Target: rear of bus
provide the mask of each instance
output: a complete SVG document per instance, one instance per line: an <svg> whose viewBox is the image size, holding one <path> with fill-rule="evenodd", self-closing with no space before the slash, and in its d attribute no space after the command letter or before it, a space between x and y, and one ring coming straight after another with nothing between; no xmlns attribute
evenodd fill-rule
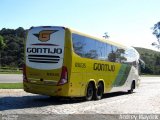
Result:
<svg viewBox="0 0 160 120"><path fill-rule="evenodd" d="M44 27L32 27L28 32L26 41L25 46L25 63L23 71L23 78L24 90L27 92L52 96L68 96L68 83L68 75L69 77L67 66L65 63L64 58L66 52L67 54L67 49L65 46L65 28L63 27L54 27L46 26Z"/></svg>

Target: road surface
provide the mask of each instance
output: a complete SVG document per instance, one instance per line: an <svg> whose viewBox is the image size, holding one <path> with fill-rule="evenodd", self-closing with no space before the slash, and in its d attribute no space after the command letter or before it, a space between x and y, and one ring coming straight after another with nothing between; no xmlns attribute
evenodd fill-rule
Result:
<svg viewBox="0 0 160 120"><path fill-rule="evenodd" d="M0 83L18 83L22 82L22 77L23 79L22 74L0 74Z"/></svg>
<svg viewBox="0 0 160 120"><path fill-rule="evenodd" d="M46 96L27 93L22 90L0 90L0 113L7 114L73 114L106 114L160 114L160 77L142 77L141 80L141 84L139 88L135 90L136 91L132 94L122 93L118 93L106 94L102 100L96 101L83 101L83 99L71 99L73 100L66 99L62 99L59 101L57 101Z"/></svg>

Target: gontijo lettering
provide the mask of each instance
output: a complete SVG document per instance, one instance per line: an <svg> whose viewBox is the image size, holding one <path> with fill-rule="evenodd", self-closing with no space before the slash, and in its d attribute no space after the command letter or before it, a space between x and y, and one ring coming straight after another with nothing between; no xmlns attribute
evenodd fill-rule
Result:
<svg viewBox="0 0 160 120"><path fill-rule="evenodd" d="M93 64L93 68L94 70L103 71L107 71L114 72L115 70L115 65L103 64L99 63L95 63Z"/></svg>
<svg viewBox="0 0 160 120"><path fill-rule="evenodd" d="M52 50L49 48L32 48L28 47L27 49L27 53L45 53L56 54L54 53L61 54L62 53L62 49L60 48L55 48Z"/></svg>

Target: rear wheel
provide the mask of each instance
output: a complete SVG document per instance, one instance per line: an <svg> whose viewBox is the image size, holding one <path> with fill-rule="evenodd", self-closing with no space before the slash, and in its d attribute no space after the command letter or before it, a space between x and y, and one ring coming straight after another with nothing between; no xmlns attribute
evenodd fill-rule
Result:
<svg viewBox="0 0 160 120"><path fill-rule="evenodd" d="M98 85L97 90L95 92L94 97L96 100L100 100L102 98L104 90L104 86L102 82L99 82Z"/></svg>
<svg viewBox="0 0 160 120"><path fill-rule="evenodd" d="M92 99L94 92L94 85L91 83L89 83L87 89L87 91L85 99L88 101L92 100Z"/></svg>

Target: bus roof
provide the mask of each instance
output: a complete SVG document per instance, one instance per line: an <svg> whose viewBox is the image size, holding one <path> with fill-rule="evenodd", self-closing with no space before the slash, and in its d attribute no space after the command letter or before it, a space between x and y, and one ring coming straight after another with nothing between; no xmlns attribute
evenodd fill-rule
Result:
<svg viewBox="0 0 160 120"><path fill-rule="evenodd" d="M36 27L33 26L29 29L38 28L42 28L43 27L44 28L55 27L67 29L71 31L71 33L75 33L80 35L88 37L96 40L99 41L106 43L108 43L112 45L114 45L121 48L125 49L130 48L126 46L119 43L117 43L107 39L95 37L96 36L89 35L85 33L80 32L69 27L59 26L34 26Z"/></svg>
<svg viewBox="0 0 160 120"><path fill-rule="evenodd" d="M74 33L84 36L94 39L98 41L105 42L103 43L108 43L112 45L114 45L121 48L125 49L129 48L127 46L117 43L107 39L95 37L96 36L92 36L85 33L80 32L70 28L67 28L73 33Z"/></svg>

